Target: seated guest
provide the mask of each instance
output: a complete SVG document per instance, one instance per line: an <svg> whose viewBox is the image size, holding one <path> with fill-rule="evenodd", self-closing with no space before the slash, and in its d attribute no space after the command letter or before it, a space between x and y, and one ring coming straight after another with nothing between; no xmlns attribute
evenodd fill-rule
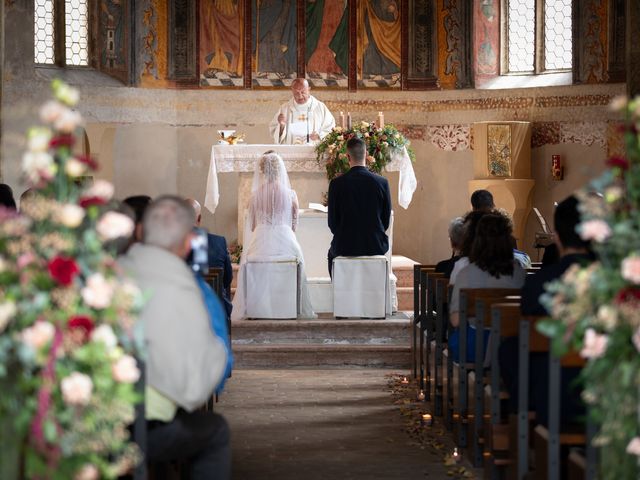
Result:
<svg viewBox="0 0 640 480"><path fill-rule="evenodd" d="M221 415L198 410L211 396L223 377L227 359L224 343L211 331L207 310L193 274L184 261L189 253L195 216L192 207L179 197L161 196L147 208L143 221L143 243L135 243L120 261L123 268L130 273L149 296L140 317L147 345L145 407L148 429L146 458L151 462L190 461L191 479L230 479L230 449L228 425Z"/></svg>
<svg viewBox="0 0 640 480"><path fill-rule="evenodd" d="M223 268L223 296L222 300L226 311L227 318L230 318L232 309L231 296L231 285L233 277L233 273L230 256L228 251L225 237L208 232L208 266L214 268ZM194 210L196 217L196 226L200 226L201 222L201 205L196 199L188 198L187 200Z"/></svg>
<svg viewBox="0 0 640 480"><path fill-rule="evenodd" d="M524 252L517 249L517 242L514 236L511 237L513 248L513 254L514 258L520 265L523 269L527 269L532 267L531 259L528 254Z"/></svg>
<svg viewBox="0 0 640 480"><path fill-rule="evenodd" d="M461 250L463 241L464 227L464 219L461 217L455 217L450 223L448 231L452 253L451 258L439 262L435 267L435 271L439 273L444 273L445 277L449 278L456 262L461 258Z"/></svg>
<svg viewBox="0 0 640 480"><path fill-rule="evenodd" d="M487 190L481 189L473 192L470 199L473 211L482 211L489 212L495 209L494 199L491 193Z"/></svg>
<svg viewBox="0 0 640 480"><path fill-rule="evenodd" d="M0 205L12 210L17 210L17 206L14 198L12 189L8 184L0 183Z"/></svg>
<svg viewBox="0 0 640 480"><path fill-rule="evenodd" d="M142 229L142 223L144 214L146 209L152 201L151 197L146 195L136 195L134 196L130 196L124 199L123 203L129 206L134 211L135 217L135 228L132 243L138 242L142 241L143 236Z"/></svg>
<svg viewBox="0 0 640 480"><path fill-rule="evenodd" d="M455 284L458 273L469 264L469 258L476 232L477 226L482 217L488 213L488 212L481 210L467 213L464 218L464 226L461 250L461 258L455 262L454 266L449 278L451 285Z"/></svg>
<svg viewBox="0 0 640 480"><path fill-rule="evenodd" d="M475 236L469 257L470 263L459 272L454 286L450 303L450 322L455 329L459 327L460 290L467 288L520 288L524 282L526 273L514 259L511 244L512 225L510 219L499 213L486 213L478 223ZM475 328L473 319L469 319L469 323L467 327L467 361L475 361ZM449 346L455 360L459 360L459 333L456 329L450 337ZM488 329L485 333L485 352L489 333Z"/></svg>
<svg viewBox="0 0 640 480"><path fill-rule="evenodd" d="M594 260L588 242L582 240L576 230L580 222L577 197L570 196L558 205L554 214L555 241L561 257L558 263L546 266L537 273L527 276L522 290L521 309L523 315L549 315L547 309L540 301L540 297L545 291L546 284L561 277L570 266L578 263L584 265ZM531 407L536 410L536 419L545 425L548 417L548 355L541 353L530 354L530 373L529 400ZM514 412L517 408L518 338L510 338L501 343L499 353L500 363L503 380L510 394L510 407ZM561 416L566 421L575 417L577 412L581 411L579 396L571 387L580 369L568 368L562 372L562 398L570 401L562 401Z"/></svg>

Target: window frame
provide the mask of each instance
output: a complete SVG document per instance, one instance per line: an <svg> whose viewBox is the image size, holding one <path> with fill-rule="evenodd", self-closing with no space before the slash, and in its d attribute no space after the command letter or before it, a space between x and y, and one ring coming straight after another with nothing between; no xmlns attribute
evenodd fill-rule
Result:
<svg viewBox="0 0 640 480"><path fill-rule="evenodd" d="M95 42L93 36L96 16L95 5L95 1L87 0L87 54L88 56L87 65L77 65L67 64L66 49L66 21L65 17L66 9L66 0L50 0L53 4L53 47L54 63L38 63L34 57L33 61L35 66L39 68L59 68L83 70L95 69L94 59L95 57ZM34 27L33 38L35 48L35 4L34 2L33 19L32 23Z"/></svg>
<svg viewBox="0 0 640 480"><path fill-rule="evenodd" d="M534 0L535 9L534 22L534 36L535 40L533 70L525 72L513 72L509 71L508 51L509 47L509 30L508 5L511 0L501 0L500 8L503 14L501 20L500 57L500 76L531 76L557 74L565 73L574 71L575 61L572 54L572 64L570 68L556 69L545 69L545 2L544 0ZM574 15L574 10L572 7L571 11L572 29L571 38L572 52L575 48L574 30L573 26L575 21Z"/></svg>

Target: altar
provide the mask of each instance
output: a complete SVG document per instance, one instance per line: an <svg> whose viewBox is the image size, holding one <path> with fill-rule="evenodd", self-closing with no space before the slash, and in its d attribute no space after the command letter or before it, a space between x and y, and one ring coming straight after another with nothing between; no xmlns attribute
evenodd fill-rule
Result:
<svg viewBox="0 0 640 480"><path fill-rule="evenodd" d="M235 172L241 174L238 189L238 243L243 243L244 224L245 214L251 194L252 179L256 162L267 150L273 150L282 157L293 187L299 194L310 181L322 182L323 188L328 189L324 166L317 161L314 145L253 145L214 145L212 149L204 204L207 209L213 213L220 202L219 187L220 175ZM305 260L305 269L309 284L309 289L312 303L316 312L324 312L331 311L332 303L330 279L328 275L327 254L332 237L327 222L327 214L305 208L307 203L301 201L298 227L296 235L301 246ZM399 171L398 204L407 209L417 185L415 174L407 150L403 149L392 156L392 161L385 167L387 171ZM388 233L390 249L387 254L391 260L393 232L393 213ZM395 304L395 277L391 273L392 293L392 303ZM313 201L319 203L321 199L319 193Z"/></svg>

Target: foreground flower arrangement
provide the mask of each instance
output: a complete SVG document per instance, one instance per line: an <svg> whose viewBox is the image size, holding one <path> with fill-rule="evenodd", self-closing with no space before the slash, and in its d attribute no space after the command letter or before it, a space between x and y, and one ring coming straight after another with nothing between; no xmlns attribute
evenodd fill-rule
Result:
<svg viewBox="0 0 640 480"><path fill-rule="evenodd" d="M134 387L141 374L136 361L140 335L134 332L135 319L142 302L140 290L120 275L113 256L105 246L117 238L130 235L134 224L127 216L107 209L114 190L110 183L98 180L86 189L81 184L82 177L90 174L98 167L91 158L73 154L74 132L83 119L73 108L79 98L76 90L57 80L52 83L55 98L44 105L40 112L44 127L32 128L28 134L28 149L23 158L24 178L33 189L21 204L21 214L0 208L0 392L0 422L9 443L3 442L3 475L18 475L17 462L23 462L25 478L91 480L101 478L114 478L132 469L141 457L137 447L132 441L128 429L134 418L134 404L140 399Z"/></svg>
<svg viewBox="0 0 640 480"><path fill-rule="evenodd" d="M584 385L583 398L600 430L594 441L600 448L600 479L637 478L640 447L640 166L640 96L633 100L617 99L612 103L612 109L625 113L624 136L627 156L610 158L607 171L579 194L582 219L579 232L583 238L592 242L598 261L586 268L575 266L569 269L561 280L549 285L546 300L553 318L541 324L540 330L552 338L553 351L560 355L572 347L588 360L581 377Z"/></svg>
<svg viewBox="0 0 640 480"><path fill-rule="evenodd" d="M366 162L369 170L379 174L391 159L392 154L401 150L406 147L410 158L414 161L414 153L409 147L410 142L391 124L386 124L383 128L379 128L373 123L361 121L348 130L337 125L316 147L317 158L318 162L325 165L327 176L329 181L349 170L349 165L346 153L346 142L354 136L365 141L367 148L367 157Z"/></svg>

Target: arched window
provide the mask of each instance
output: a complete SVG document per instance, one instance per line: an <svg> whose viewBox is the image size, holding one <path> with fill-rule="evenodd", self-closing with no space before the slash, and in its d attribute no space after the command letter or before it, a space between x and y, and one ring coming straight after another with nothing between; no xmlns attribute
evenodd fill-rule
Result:
<svg viewBox="0 0 640 480"><path fill-rule="evenodd" d="M89 11L88 0L34 0L34 62L38 64L68 66L89 66Z"/></svg>
<svg viewBox="0 0 640 480"><path fill-rule="evenodd" d="M503 11L505 15L503 34L502 72L508 74L536 74L568 71L572 70L572 0L503 0Z"/></svg>

